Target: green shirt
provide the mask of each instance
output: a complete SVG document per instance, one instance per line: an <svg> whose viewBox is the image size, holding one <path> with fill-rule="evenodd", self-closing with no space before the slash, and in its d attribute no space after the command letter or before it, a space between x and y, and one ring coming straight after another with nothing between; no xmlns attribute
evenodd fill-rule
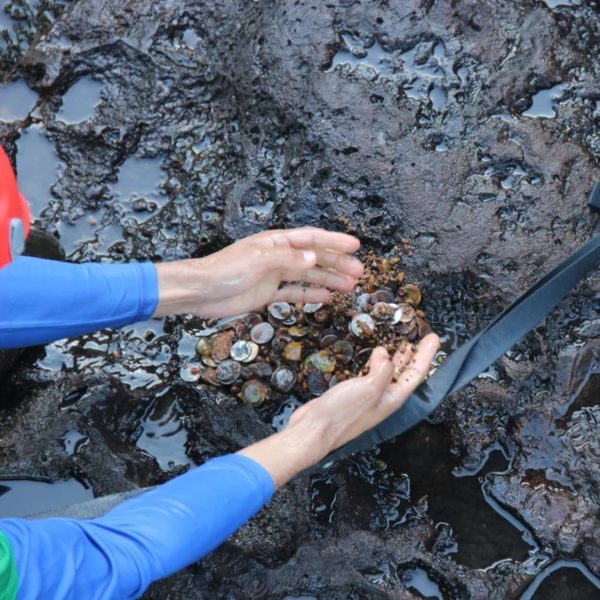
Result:
<svg viewBox="0 0 600 600"><path fill-rule="evenodd" d="M15 600L18 588L18 577L14 558L8 541L4 534L0 531L0 600Z"/></svg>

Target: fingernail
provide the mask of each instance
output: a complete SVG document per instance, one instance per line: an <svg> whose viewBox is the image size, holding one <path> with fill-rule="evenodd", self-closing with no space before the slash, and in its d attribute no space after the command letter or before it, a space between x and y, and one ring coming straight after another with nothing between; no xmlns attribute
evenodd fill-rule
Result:
<svg viewBox="0 0 600 600"><path fill-rule="evenodd" d="M314 251L306 250L307 251L303 251L303 255L305 262L307 262L311 263L316 261L316 254Z"/></svg>

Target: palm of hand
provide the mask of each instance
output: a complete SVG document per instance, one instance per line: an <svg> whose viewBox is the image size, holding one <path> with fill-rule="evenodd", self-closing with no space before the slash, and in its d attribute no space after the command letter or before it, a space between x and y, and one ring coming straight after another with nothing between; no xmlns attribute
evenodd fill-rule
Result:
<svg viewBox="0 0 600 600"><path fill-rule="evenodd" d="M344 234L328 232L313 228L292 230L268 231L244 239L210 256L200 259L188 261L189 279L195 289L196 305L192 312L207 317L217 317L230 316L258 309L273 301L304 302L326 302L331 294L328 288L348 291L353 288L362 272L363 268L360 262L348 254L358 248L358 240Z"/></svg>

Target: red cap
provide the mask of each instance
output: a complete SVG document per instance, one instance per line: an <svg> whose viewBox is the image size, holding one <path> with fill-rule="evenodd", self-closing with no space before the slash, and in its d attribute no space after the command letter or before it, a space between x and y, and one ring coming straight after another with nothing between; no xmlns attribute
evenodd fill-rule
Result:
<svg viewBox="0 0 600 600"><path fill-rule="evenodd" d="M27 203L19 192L12 168L5 151L0 146L0 268L4 267L23 251L25 240L30 230L30 215Z"/></svg>

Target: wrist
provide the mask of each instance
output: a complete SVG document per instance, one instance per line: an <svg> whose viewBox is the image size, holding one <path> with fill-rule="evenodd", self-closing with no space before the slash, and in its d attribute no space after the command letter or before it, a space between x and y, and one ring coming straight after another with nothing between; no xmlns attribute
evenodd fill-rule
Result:
<svg viewBox="0 0 600 600"><path fill-rule="evenodd" d="M158 317L177 314L186 314L193 311L194 306L198 304L198 293L189 285L189 281L197 281L199 276L199 270L195 267L193 275L190 271L187 260L180 260L155 264L158 286L158 305L153 316Z"/></svg>
<svg viewBox="0 0 600 600"><path fill-rule="evenodd" d="M326 441L326 427L318 421L314 421L308 418L301 418L289 425L286 429L244 449L238 453L246 456L258 462L271 476L277 489L281 487L294 476L318 462L327 455L329 451Z"/></svg>

